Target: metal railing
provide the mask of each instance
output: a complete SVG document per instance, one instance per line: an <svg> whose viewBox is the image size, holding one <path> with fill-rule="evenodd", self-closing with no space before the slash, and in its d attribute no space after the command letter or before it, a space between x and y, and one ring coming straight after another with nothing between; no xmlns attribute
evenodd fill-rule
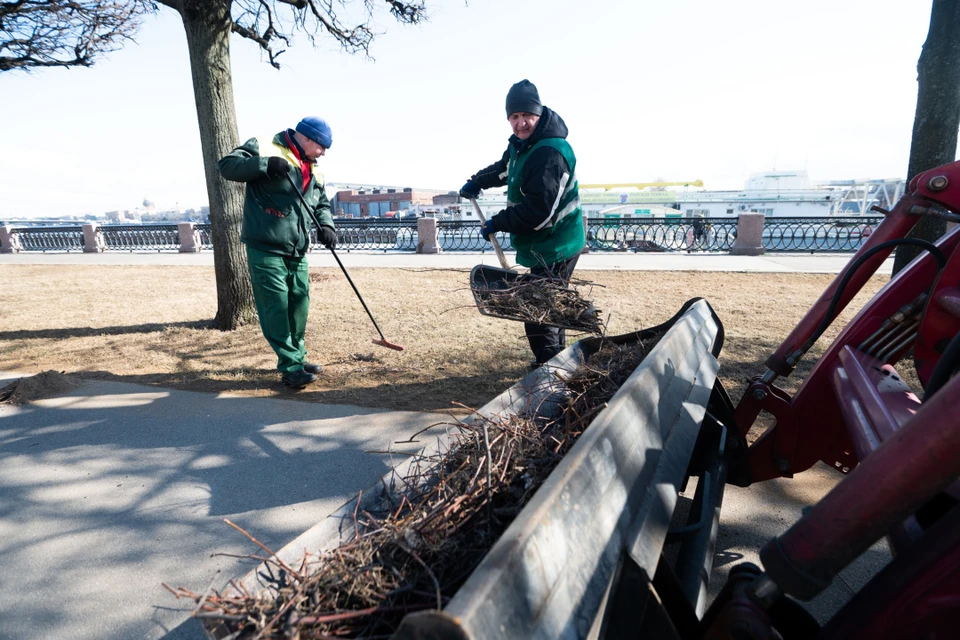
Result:
<svg viewBox="0 0 960 640"><path fill-rule="evenodd" d="M194 226L200 237L200 248L204 250L213 250L212 228L210 223L199 223Z"/></svg>
<svg viewBox="0 0 960 640"><path fill-rule="evenodd" d="M832 218L822 220L815 218L766 218L763 233L763 246L768 251L843 252L855 252L870 235L883 218L879 216Z"/></svg>
<svg viewBox="0 0 960 640"><path fill-rule="evenodd" d="M587 223L587 248L592 251L676 252L681 251L729 252L736 241L738 220L734 218L588 218ZM762 239L763 247L770 252L855 252L882 220L881 216L838 218L766 218ZM398 220L364 219L336 221L339 248L343 250L392 251L416 251L419 242L416 219ZM177 224L157 225L105 225L97 228L108 251L177 250L180 246ZM12 229L23 251L83 251L84 245L82 227L20 227ZM445 251L490 251L493 247L481 237L479 224L474 221L438 220L438 244ZM210 224L196 224L202 249L212 250L213 242ZM497 233L504 250L512 250L509 234ZM312 229L311 245L314 250L321 248Z"/></svg>
<svg viewBox="0 0 960 640"><path fill-rule="evenodd" d="M106 251L129 250L154 250L159 251L168 250L177 251L180 246L177 224L160 224L158 225L105 225L98 228L104 240Z"/></svg>
<svg viewBox="0 0 960 640"><path fill-rule="evenodd" d="M416 220L389 220L374 219L370 220L339 220L335 222L338 239L337 247L347 251L354 250L403 251L416 251L418 241ZM317 240L315 228L311 228L311 247L315 250L324 248Z"/></svg>
<svg viewBox="0 0 960 640"><path fill-rule="evenodd" d="M587 247L593 251L638 251L642 252L681 251L730 251L736 236L737 219L705 218L699 219L679 218L587 218Z"/></svg>
<svg viewBox="0 0 960 640"><path fill-rule="evenodd" d="M444 251L493 251L492 245L480 236L480 226L478 222L465 222L446 220L439 220L438 225L438 244ZM496 236L503 250L513 250L509 234L498 232Z"/></svg>
<svg viewBox="0 0 960 640"><path fill-rule="evenodd" d="M19 245L23 251L83 251L84 243L82 227L65 227L26 227L16 228L12 231L19 241Z"/></svg>

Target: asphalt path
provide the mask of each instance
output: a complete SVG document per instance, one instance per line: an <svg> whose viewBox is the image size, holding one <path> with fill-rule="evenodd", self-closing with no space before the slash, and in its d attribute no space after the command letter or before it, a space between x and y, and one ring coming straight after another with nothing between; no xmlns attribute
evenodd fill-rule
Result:
<svg viewBox="0 0 960 640"><path fill-rule="evenodd" d="M256 564L214 553L242 555L261 552L223 520L235 522L274 550L282 547L374 482L420 445L394 444L433 424L453 421L445 414L387 411L350 406L188 392L116 382L86 381L67 394L22 405L0 405L0 599L0 639L110 639L203 638L199 625L188 619L194 603L175 599L160 583L203 591L212 583L219 589L229 578L242 576ZM2 372L1 381L18 376Z"/></svg>
<svg viewBox="0 0 960 640"><path fill-rule="evenodd" d="M337 509L406 457L411 445L395 444L428 425L451 420L444 414L386 411L352 406L188 392L117 382L85 381L69 393L19 406L0 405L0 630L0 639L191 639L204 637L190 615L193 603L175 599L160 583L200 590L246 573L253 565L225 554L244 555L258 551L223 519L228 518L277 550ZM802 508L819 500L841 477L831 469L821 465L792 479L770 481L745 489L728 486L722 512L711 592L717 592L732 565L745 560L759 564L756 550L799 518ZM586 254L578 269L836 273L849 261L850 255L767 255L758 257L694 254ZM0 264L177 265L213 265L211 252L196 253L0 254ZM823 622L890 559L889 550L880 542L844 571L808 608ZM478 263L497 264L491 253L451 253L432 255L341 252L348 267L431 268L469 268ZM337 266L327 251L309 254L311 266ZM0 385L19 374L0 372ZM880 271L889 273L891 260Z"/></svg>

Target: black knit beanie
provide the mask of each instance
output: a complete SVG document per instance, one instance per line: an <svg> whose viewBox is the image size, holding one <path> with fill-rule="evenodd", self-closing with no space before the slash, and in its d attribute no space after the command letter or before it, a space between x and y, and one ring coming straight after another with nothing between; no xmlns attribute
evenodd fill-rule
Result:
<svg viewBox="0 0 960 640"><path fill-rule="evenodd" d="M508 118L512 113L523 112L530 113L537 116L541 115L543 109L537 89L534 84L525 79L511 86L506 98L506 110Z"/></svg>

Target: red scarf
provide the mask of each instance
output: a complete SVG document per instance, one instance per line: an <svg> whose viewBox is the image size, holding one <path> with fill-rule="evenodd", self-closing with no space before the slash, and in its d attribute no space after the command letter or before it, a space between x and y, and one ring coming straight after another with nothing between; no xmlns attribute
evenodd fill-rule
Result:
<svg viewBox="0 0 960 640"><path fill-rule="evenodd" d="M301 171L303 181L302 190L305 193L310 181L311 177L310 165L301 158L298 147L289 135L289 133L285 132L285 137L288 147L292 152L298 161Z"/></svg>

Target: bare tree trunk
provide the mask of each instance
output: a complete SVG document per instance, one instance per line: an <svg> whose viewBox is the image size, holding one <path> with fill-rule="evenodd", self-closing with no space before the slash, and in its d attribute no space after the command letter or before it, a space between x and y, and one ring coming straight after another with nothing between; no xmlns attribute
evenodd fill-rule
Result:
<svg viewBox="0 0 960 640"><path fill-rule="evenodd" d="M214 0L194 1L172 0L164 3L178 10L182 18L187 38L210 210L218 306L215 324L218 329L231 330L255 319L255 307L243 249L240 239L240 226L242 218L243 188L241 184L224 180L218 172L217 161L236 147L238 137L230 66L231 0Z"/></svg>
<svg viewBox="0 0 960 640"><path fill-rule="evenodd" d="M960 0L933 0L929 32L918 62L918 96L907 176L908 183L917 174L955 160L960 124ZM909 235L933 242L946 232L945 222L924 217ZM898 273L921 251L918 247L904 246L896 249L893 273Z"/></svg>

